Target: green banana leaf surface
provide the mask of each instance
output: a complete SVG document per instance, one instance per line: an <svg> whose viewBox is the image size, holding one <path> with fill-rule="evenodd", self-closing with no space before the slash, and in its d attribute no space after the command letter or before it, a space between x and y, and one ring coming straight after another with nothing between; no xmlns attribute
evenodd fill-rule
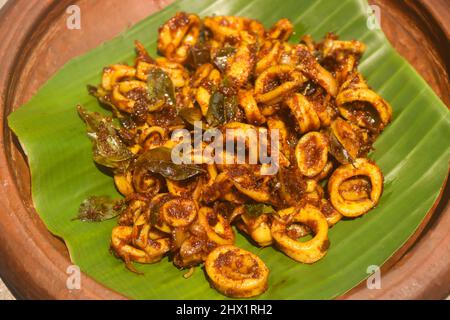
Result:
<svg viewBox="0 0 450 320"><path fill-rule="evenodd" d="M32 195L36 210L50 231L65 240L73 261L84 272L102 284L128 297L138 299L224 299L217 291L211 288L202 269L198 268L189 279L182 278L185 271L177 270L167 258L155 265L135 265L144 275L137 275L127 270L122 262L109 253L110 232L117 221L111 220L100 223L86 223L70 220L76 216L80 203L90 195L120 197L114 186L112 177L98 169L92 159L92 146L86 135L85 126L77 114L76 105L80 104L90 110L107 113L94 98L88 95L86 85L100 83L102 68L110 64L134 60L134 40L139 40L156 56L157 28L178 11L194 12L203 17L209 15L238 15L258 19L267 27L281 18L289 18L295 26L294 42L303 34L310 33L317 41L330 31L337 33L342 40L359 39L368 46L359 68L372 88L391 103L394 112L393 121L376 141L375 150L370 156L381 168L385 176L385 188L379 206L359 219L342 221L330 230L331 246L325 258L312 265L299 264L272 248L256 248L241 235L237 235L237 245L259 255L270 269L269 288L259 299L332 299L344 293L369 276L368 267L374 265L380 266L399 249L416 230L436 200L447 173L450 154L450 112L428 85L405 60L396 53L381 30L370 28L368 23L370 8L365 0L256 0L187 0L176 2L132 27L113 40L69 62L41 88L31 100L9 116L9 126L18 137L28 159L32 177Z"/></svg>

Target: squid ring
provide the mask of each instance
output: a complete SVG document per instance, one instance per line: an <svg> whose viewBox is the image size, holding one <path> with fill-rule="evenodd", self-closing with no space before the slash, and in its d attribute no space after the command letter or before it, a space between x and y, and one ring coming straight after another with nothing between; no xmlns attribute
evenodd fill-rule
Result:
<svg viewBox="0 0 450 320"><path fill-rule="evenodd" d="M368 159L360 158L354 161L354 163L341 166L331 176L328 183L328 189L330 196L330 200L334 208L346 217L350 217L352 218L360 216L366 213L375 206L377 205L383 190L383 176L379 167L372 163ZM355 200L346 200L340 192L339 188L346 180L359 176L366 176L370 179L371 185L370 197L368 198Z"/></svg>
<svg viewBox="0 0 450 320"><path fill-rule="evenodd" d="M131 80L129 81L124 81L114 85L112 91L112 101L114 105L122 111L129 113L133 112L136 101L127 97L123 95L133 90L139 89L145 92L148 90L146 83L141 81L135 80Z"/></svg>
<svg viewBox="0 0 450 320"><path fill-rule="evenodd" d="M127 172L114 175L114 182L116 186L116 187L121 194L125 196L132 194L134 190L132 183L132 175L130 171L127 171Z"/></svg>
<svg viewBox="0 0 450 320"><path fill-rule="evenodd" d="M204 229L208 238L215 243L219 245L233 244L235 240L234 232L231 226L225 218L221 215L215 213L212 209L207 207L204 207L199 210L198 215L198 222Z"/></svg>
<svg viewBox="0 0 450 320"><path fill-rule="evenodd" d="M369 89L362 77L359 73L353 73L342 86L340 92L336 98L336 103L342 116L362 127L370 127L370 125L364 121L365 117L361 117L355 116L351 109L346 108L346 104L357 102L364 102L370 104L376 111L381 122L380 129L383 129L390 121L392 117L392 109L388 102L387 102L375 92Z"/></svg>
<svg viewBox="0 0 450 320"><path fill-rule="evenodd" d="M200 33L200 28L201 22L198 16L191 14L187 14L183 12L179 12L173 17L160 27L157 45L160 52L171 60L182 64L187 59L189 48L197 43Z"/></svg>
<svg viewBox="0 0 450 320"><path fill-rule="evenodd" d="M110 91L116 83L120 80L124 78L130 78L136 76L136 69L130 66L116 64L105 68L103 72L102 79L102 86L105 90Z"/></svg>
<svg viewBox="0 0 450 320"><path fill-rule="evenodd" d="M185 227L191 224L195 219L197 215L197 210L195 202L193 200L186 198L175 198L177 199L170 200L163 204L161 208L162 217L167 224L173 227Z"/></svg>
<svg viewBox="0 0 450 320"><path fill-rule="evenodd" d="M304 76L300 72L295 70L294 67L287 65L275 65L262 72L255 82L255 98L257 102L264 104L270 105L278 103L282 101L284 97L303 84L305 80Z"/></svg>
<svg viewBox="0 0 450 320"><path fill-rule="evenodd" d="M252 253L231 245L227 245L218 247L209 254L205 263L205 270L213 286L224 295L235 298L244 298L257 296L265 292L268 286L267 283L269 274L269 270L261 259Z"/></svg>
<svg viewBox="0 0 450 320"><path fill-rule="evenodd" d="M287 98L284 103L288 106L294 116L296 120L301 133L305 133L311 131L318 130L321 125L320 119L311 102L308 101L306 97L300 94L296 93Z"/></svg>
<svg viewBox="0 0 450 320"><path fill-rule="evenodd" d="M250 236L259 246L264 247L268 246L272 244L273 240L271 233L270 226L271 222L268 214L262 214L256 217L251 216L246 213L244 207L240 206L233 211L233 215L239 215L241 219L237 224L238 229L244 232Z"/></svg>
<svg viewBox="0 0 450 320"><path fill-rule="evenodd" d="M154 263L160 261L164 254L170 250L170 240L166 238L155 240L148 239L147 245L141 250L130 245L132 238L133 228L129 226L117 226L112 231L111 246L115 253L123 259L127 263L134 261L140 263Z"/></svg>
<svg viewBox="0 0 450 320"><path fill-rule="evenodd" d="M328 141L324 135L318 132L310 132L302 137L299 141L297 145L295 150L295 154L300 172L304 175L308 177L312 177L316 176L322 172L326 166L328 161Z"/></svg>
<svg viewBox="0 0 450 320"><path fill-rule="evenodd" d="M238 100L240 104L244 110L247 120L249 123L257 125L265 123L266 121L265 117L261 113L255 100L253 96L253 92L250 90L240 90L238 94Z"/></svg>
<svg viewBox="0 0 450 320"><path fill-rule="evenodd" d="M314 236L311 240L305 242L301 242L291 238L287 234L287 229L290 224L278 219L274 219L271 230L273 238L278 246L286 255L299 262L311 264L319 260L324 257L329 246L328 233L328 223L326 219L319 209L311 205L308 204L299 210L292 208L285 213L290 213L284 217L289 219L291 223L301 223L306 225L313 230Z"/></svg>

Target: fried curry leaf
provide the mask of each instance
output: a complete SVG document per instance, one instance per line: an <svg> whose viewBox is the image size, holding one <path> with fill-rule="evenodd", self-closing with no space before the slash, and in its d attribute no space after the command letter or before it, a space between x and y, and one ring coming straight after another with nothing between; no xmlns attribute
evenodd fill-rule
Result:
<svg viewBox="0 0 450 320"><path fill-rule="evenodd" d="M135 170L144 170L159 174L166 178L177 181L185 180L205 172L202 168L197 165L191 164L175 164L172 160L172 149L164 147L159 147L147 151L138 158L135 164Z"/></svg>
<svg viewBox="0 0 450 320"><path fill-rule="evenodd" d="M257 217L263 214L271 214L275 213L275 211L273 207L262 203L259 203L255 204L245 204L244 207L247 214L253 217Z"/></svg>
<svg viewBox="0 0 450 320"><path fill-rule="evenodd" d="M188 56L187 63L191 68L195 69L202 65L210 62L211 60L210 54L210 50L205 44L201 43L198 43L194 46L190 47Z"/></svg>
<svg viewBox="0 0 450 320"><path fill-rule="evenodd" d="M209 107L206 115L206 119L209 125L213 126L213 127L221 125L236 119L238 115L238 105L236 96L227 96L219 91L215 91L212 95L210 99Z"/></svg>
<svg viewBox="0 0 450 320"><path fill-rule="evenodd" d="M354 160L349 153L339 141L337 137L335 135L331 129L327 130L327 136L328 134L330 148L329 149L330 153L336 160L342 164L347 164L352 163L355 161Z"/></svg>
<svg viewBox="0 0 450 320"><path fill-rule="evenodd" d="M176 104L175 93L173 83L169 76L162 69L158 68L152 68L148 75L147 81L148 87L149 96L151 103L156 105L165 104L171 106L175 106Z"/></svg>
<svg viewBox="0 0 450 320"><path fill-rule="evenodd" d="M111 219L121 214L126 207L123 200L119 199L112 199L106 196L92 196L82 202L79 208L78 216L72 220L80 220L84 222L99 222Z"/></svg>
<svg viewBox="0 0 450 320"><path fill-rule="evenodd" d="M202 120L202 113L200 109L196 107L192 108L186 108L186 107L179 110L178 115L187 123L193 126L194 126L194 123Z"/></svg>
<svg viewBox="0 0 450 320"><path fill-rule="evenodd" d="M102 115L96 112L90 112L80 106L76 107L81 118L85 121L89 138L93 141L93 158L96 163L114 169L120 169L125 167L133 156L119 136L117 128L115 128L111 118Z"/></svg>
<svg viewBox="0 0 450 320"><path fill-rule="evenodd" d="M214 65L222 72L224 72L227 67L229 58L237 51L234 47L226 46L225 48L219 49L213 61Z"/></svg>

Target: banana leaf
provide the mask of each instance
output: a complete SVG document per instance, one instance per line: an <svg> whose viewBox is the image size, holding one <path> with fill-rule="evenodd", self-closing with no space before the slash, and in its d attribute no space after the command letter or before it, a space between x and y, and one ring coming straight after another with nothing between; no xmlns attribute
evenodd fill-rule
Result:
<svg viewBox="0 0 450 320"><path fill-rule="evenodd" d="M380 266L402 246L418 227L437 198L448 171L450 151L450 112L427 84L403 58L395 52L381 30L371 30L366 26L370 8L365 0L286 0L282 1L262 0L187 0L177 2L139 23L116 38L69 62L41 88L29 102L9 116L9 125L18 137L28 157L32 178L32 195L36 210L50 231L64 240L69 250L71 258L84 272L101 283L131 298L142 299L220 299L225 298L209 286L202 269L198 269L189 279L182 278L185 271L178 270L166 259L154 265L136 265L143 276L129 272L120 261L108 252L111 230L117 222L87 223L72 221L81 202L90 196L104 196L119 197L111 177L99 170L92 161L91 144L85 133L85 126L78 116L75 106L80 104L93 111L106 112L86 91L86 85L99 83L102 68L109 64L126 61L132 62L134 57L133 40L139 39L156 55L157 28L177 11L193 12L203 16L217 14L246 16L260 20L268 27L282 17L289 18L295 25L294 41L303 33L310 33L317 40L331 30L340 35L342 39L359 39L367 44L368 49L359 68L372 87L393 105L394 119L377 141L370 157L376 161L385 174L385 190L379 205L373 211L359 219L342 221L330 230L331 247L325 258L313 265L298 264L273 248L260 249L252 245L240 234L237 238L237 245L257 254L264 260L270 270L269 290L258 298L267 299L330 299L341 295L368 277L367 268L372 265Z"/></svg>

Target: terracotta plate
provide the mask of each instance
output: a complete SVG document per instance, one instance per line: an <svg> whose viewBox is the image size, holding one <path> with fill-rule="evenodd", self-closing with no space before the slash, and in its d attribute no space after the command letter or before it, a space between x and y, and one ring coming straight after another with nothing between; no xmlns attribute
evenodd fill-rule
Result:
<svg viewBox="0 0 450 320"><path fill-rule="evenodd" d="M30 178L26 160L17 142L6 124L6 115L30 99L40 86L65 63L73 57L85 52L112 38L124 29L167 5L170 1L117 0L101 1L16 0L8 2L0 13L0 95L0 118L2 126L0 141L3 148L0 154L0 275L11 290L18 298L97 299L124 298L83 275L81 290L66 290L67 268L71 263L63 242L49 233L33 208L30 193ZM447 296L450 290L450 207L448 203L450 188L442 186L441 202L436 202L421 227L401 249L384 265L383 286L382 290L369 290L362 284L341 298L359 299L364 298L380 298L389 299L442 298ZM448 45L450 36L450 14L445 0L375 0L371 2L381 7L383 13L381 21L383 29L396 48L419 72L448 106L450 101L448 74L450 69L449 61L445 59L449 51ZM73 3L83 8L83 29L70 31L66 27L66 8ZM105 25L102 16L115 23Z"/></svg>

